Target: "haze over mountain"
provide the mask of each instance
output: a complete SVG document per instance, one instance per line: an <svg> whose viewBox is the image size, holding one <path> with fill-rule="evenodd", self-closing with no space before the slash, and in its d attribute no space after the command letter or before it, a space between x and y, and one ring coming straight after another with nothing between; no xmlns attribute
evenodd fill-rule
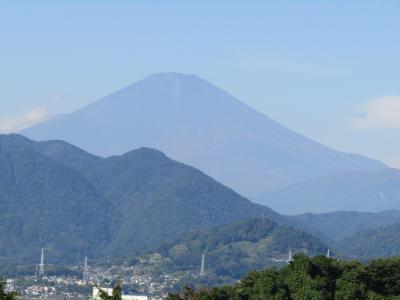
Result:
<svg viewBox="0 0 400 300"><path fill-rule="evenodd" d="M343 171L366 170L378 170L385 167L382 163L354 154L348 154L332 150L284 127L246 105L224 91L194 75L171 73L161 73L152 75L138 82L111 94L73 113L56 116L48 121L23 131L24 135L36 140L62 139L95 154L103 156L122 154L133 149L145 146L161 150L170 157L198 168L224 184L247 196L253 196L304 180Z"/></svg>
<svg viewBox="0 0 400 300"><path fill-rule="evenodd" d="M368 171L346 172L331 175L295 184L266 194L258 199L258 202L262 203L284 214L297 214L309 212L318 213L324 213L342 210L366 212L378 212L383 210L400 209L400 170L388 168L377 171Z"/></svg>
<svg viewBox="0 0 400 300"><path fill-rule="evenodd" d="M294 216L295 219L304 224L308 232L312 233L324 240L328 239L332 242L336 242L342 239L348 238L359 232L368 230L381 228L392 224L400 220L400 211L396 210L391 210L389 211L384 211L377 213L372 213L349 211L338 211L329 213L317 214L308 213Z"/></svg>
<svg viewBox="0 0 400 300"><path fill-rule="evenodd" d="M100 158L62 141L35 142L19 135L0 135L0 241L1 245L0 256L29 260L37 260L41 247L45 247L49 261L75 261L88 254L94 259L100 257L123 257L129 254L141 252L168 239L175 239L184 233L197 230L202 230L255 216L262 216L280 223L286 223L290 221L266 207L253 203L194 168L170 159L157 150L146 148L131 151L123 155L106 158Z"/></svg>
<svg viewBox="0 0 400 300"><path fill-rule="evenodd" d="M254 216L264 216L279 222L288 222L285 218L266 207L253 203L196 169L168 158L162 153L156 150L147 148L141 148L119 156L115 156L104 159L94 167L84 172L85 177L117 208L122 217L122 225L114 235L115 253L126 253L128 249L143 249L148 245L154 245L163 240L175 238L185 232L201 229L205 229Z"/></svg>
<svg viewBox="0 0 400 300"><path fill-rule="evenodd" d="M369 259L374 258L381 257L400 256L400 240L399 236L400 226L400 220L390 225L381 228L362 231L340 241L336 246L349 257Z"/></svg>
<svg viewBox="0 0 400 300"><path fill-rule="evenodd" d="M93 259L111 256L124 259L136 254L154 251L162 241L174 241L168 245L178 245L184 240L193 245L193 253L198 253L203 246L213 250L209 254L211 258L223 262L226 273L235 278L243 264L224 261L222 254L238 254L241 261L253 267L258 267L272 256L285 254L288 247L299 250L303 247L311 252L324 246L321 241L330 242L351 256L370 257L372 253L395 254L395 245L387 251L383 248L365 255L360 245L369 245L365 229L375 229L396 223L400 216L398 210L375 213L339 212L321 215L309 214L291 217L282 216L268 208L251 202L193 167L172 160L159 151L148 148L137 149L120 156L101 158L63 141L34 142L20 135L0 135L0 203L2 208L0 212L0 257L29 261L37 260L41 246L45 248L51 262L69 262L78 260L89 254ZM164 257L181 265L194 262L195 256L189 253L182 257L193 259L184 263L164 248ZM387 240L387 231L396 246L397 240L391 227L370 234L380 240L381 232ZM242 240L237 240L236 235L243 232ZM349 243L352 236L356 242ZM313 234L316 238L303 231Z"/></svg>

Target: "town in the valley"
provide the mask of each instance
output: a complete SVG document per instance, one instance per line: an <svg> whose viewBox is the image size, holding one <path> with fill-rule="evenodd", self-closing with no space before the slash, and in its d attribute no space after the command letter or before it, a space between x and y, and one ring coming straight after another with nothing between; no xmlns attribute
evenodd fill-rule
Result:
<svg viewBox="0 0 400 300"><path fill-rule="evenodd" d="M137 300L162 299L166 297L168 292L172 290L179 280L176 276L167 274L163 275L153 273L149 270L135 266L128 267L120 266L112 266L108 267L100 266L70 266L72 274L66 275L47 275L42 265L37 266L36 274L4 279L6 284L6 291L16 291L19 299L82 299L99 299L98 294L100 288L108 293L112 293L112 287L118 282L122 283L123 287L123 300Z"/></svg>

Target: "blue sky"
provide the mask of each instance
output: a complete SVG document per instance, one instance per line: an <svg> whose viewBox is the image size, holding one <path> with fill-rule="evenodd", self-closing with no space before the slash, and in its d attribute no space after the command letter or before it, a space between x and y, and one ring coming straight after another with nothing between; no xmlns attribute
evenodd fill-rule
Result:
<svg viewBox="0 0 400 300"><path fill-rule="evenodd" d="M0 131L8 132L58 113L73 111L111 92L155 72L170 71L196 74L219 86L282 124L322 143L339 150L361 153L400 167L400 37L400 2L396 1L60 1L13 1L0 0Z"/></svg>

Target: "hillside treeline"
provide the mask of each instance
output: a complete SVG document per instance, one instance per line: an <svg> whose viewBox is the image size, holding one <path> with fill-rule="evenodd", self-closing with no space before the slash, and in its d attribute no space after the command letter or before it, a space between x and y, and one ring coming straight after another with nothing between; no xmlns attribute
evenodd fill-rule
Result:
<svg viewBox="0 0 400 300"><path fill-rule="evenodd" d="M296 256L287 266L279 270L273 268L260 271L252 271L238 283L232 286L215 287L210 289L202 289L194 290L187 286L178 293L169 295L167 300L227 300L233 299L237 300L266 299L278 300L283 299L303 300L308 299L322 300L336 299L340 300L367 299L400 299L400 258L378 259L365 264L358 261L343 261L322 256L316 256L312 258L302 254Z"/></svg>

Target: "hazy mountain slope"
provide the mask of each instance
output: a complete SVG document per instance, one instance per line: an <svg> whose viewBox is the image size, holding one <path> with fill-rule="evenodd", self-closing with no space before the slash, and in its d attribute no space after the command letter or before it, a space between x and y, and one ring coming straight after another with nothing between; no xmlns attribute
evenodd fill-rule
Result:
<svg viewBox="0 0 400 300"><path fill-rule="evenodd" d="M199 271L202 253L205 252L205 267L208 276L215 276L220 280L224 278L237 279L251 270L264 268L275 264L271 259L287 259L290 248L295 253L303 250L310 255L326 253L327 248L319 239L290 227L281 226L267 219L261 218L251 218L245 220L203 231L199 231L172 242L167 243L158 249L157 253L161 254L161 267L170 271L182 270Z"/></svg>
<svg viewBox="0 0 400 300"><path fill-rule="evenodd" d="M119 210L123 215L123 226L115 237L114 246L125 245L119 249L122 253L128 249L143 249L148 245L155 244L162 240L174 238L185 232L194 230L203 229L257 215L263 215L278 221L288 222L283 216L277 214L268 208L252 203L196 169L170 159L159 151L147 148L142 148L120 156L116 156L105 159L94 168L84 174Z"/></svg>
<svg viewBox="0 0 400 300"><path fill-rule="evenodd" d="M254 216L260 216L274 220L279 223L292 224L293 220L278 214L268 208L251 202L193 167L172 160L157 150L146 148L135 150L120 156L100 158L62 141L35 142L18 135L0 135L0 256L16 259L37 260L41 246L45 248L47 261L75 261L88 254L93 259L110 256L116 258L143 252L169 239L176 239L183 234L245 219ZM292 229L286 234L291 235Z"/></svg>
<svg viewBox="0 0 400 300"><path fill-rule="evenodd" d="M33 146L37 151L46 156L52 159L65 166L73 169L80 172L84 171L90 168L95 166L102 158L91 154L81 149L63 141L57 140L53 140L49 141L45 141L34 143Z"/></svg>
<svg viewBox="0 0 400 300"><path fill-rule="evenodd" d="M62 139L93 153L104 156L124 153L133 149L145 146L161 150L170 157L198 168L224 184L247 196L255 195L302 180L345 170L376 170L385 167L381 163L356 155L334 151L293 132L247 106L227 93L196 76L172 73L162 73L153 75L114 93L74 113L58 116L44 123L23 131L24 135L37 140Z"/></svg>
<svg viewBox="0 0 400 300"><path fill-rule="evenodd" d="M260 198L258 202L267 205L281 213L288 214L298 214L308 212L321 213L342 210L370 212L376 212L384 210L396 209L400 209L400 170L387 168L379 171L349 172L336 174L292 185L267 194Z"/></svg>
<svg viewBox="0 0 400 300"><path fill-rule="evenodd" d="M253 203L194 168L172 160L157 150L142 148L123 155L104 159L92 155L76 147L61 141L34 142L20 135L0 135L0 203L2 207L0 214L0 241L2 245L0 256L20 257L30 259L37 256L41 247L45 247L51 260L58 261L81 259L84 254L90 255L93 259L100 256L123 257L129 254L140 252L167 239L175 239L184 233L228 223L254 216L268 217L278 222L292 224L294 221L278 214L266 207Z"/></svg>
<svg viewBox="0 0 400 300"><path fill-rule="evenodd" d="M400 221L382 228L360 232L342 240L337 245L338 249L350 257L362 258L366 258L366 259L379 257L400 256L400 239L399 235L400 229Z"/></svg>
<svg viewBox="0 0 400 300"><path fill-rule="evenodd" d="M113 218L117 219L112 207L82 175L57 163L51 159L37 152L32 146L32 142L20 136L10 135L0 135L0 256L16 257L32 261L32 259L38 260L41 246L45 248L48 261L75 261L86 255L96 256L100 252L96 248L100 249L111 241L111 231L114 227Z"/></svg>
<svg viewBox="0 0 400 300"><path fill-rule="evenodd" d="M389 211L385 211L377 213L368 213L349 211L347 212L343 211L321 214L313 214L309 213L298 215L293 217L301 223L306 225L309 231L315 233L318 237L321 233L327 238L336 241L349 237L361 231L380 228L395 223L396 221L400 221L400 211L393 210Z"/></svg>

